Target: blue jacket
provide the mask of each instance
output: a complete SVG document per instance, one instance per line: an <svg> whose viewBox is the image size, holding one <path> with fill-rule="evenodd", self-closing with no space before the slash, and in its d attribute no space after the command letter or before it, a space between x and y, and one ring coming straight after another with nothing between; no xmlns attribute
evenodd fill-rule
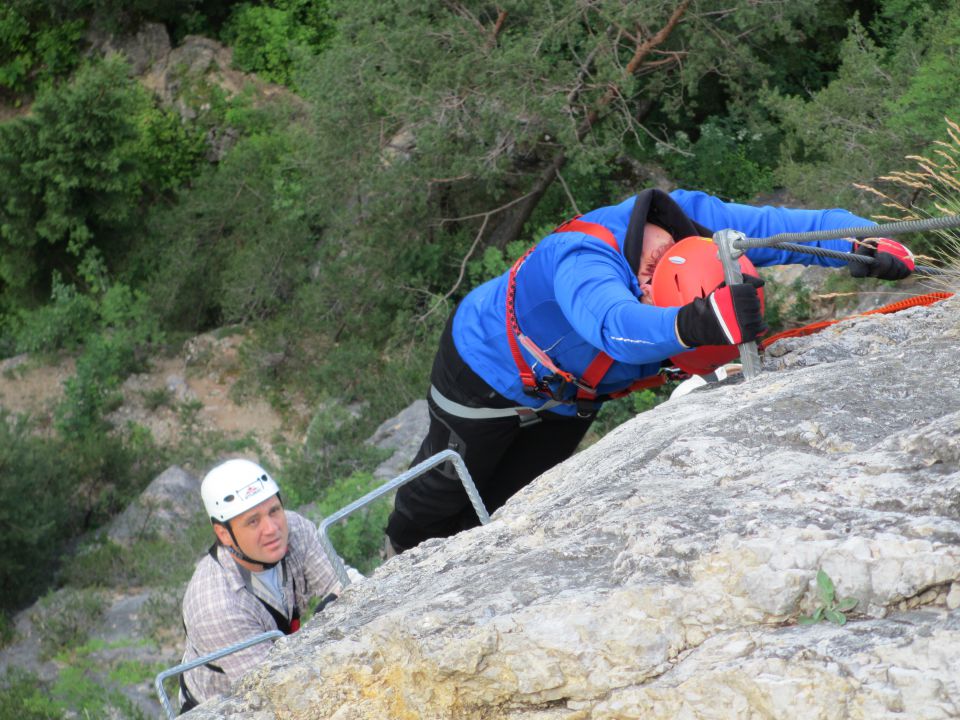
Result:
<svg viewBox="0 0 960 720"><path fill-rule="evenodd" d="M662 361L683 351L674 330L678 308L661 308L641 303L639 282L624 253L625 237L637 195L617 205L599 208L583 215L581 219L608 227L621 247L619 253L599 239L577 232L552 233L541 240L517 273L515 307L520 328L562 369L579 377L600 350L615 360L597 390L601 394L611 393L658 372ZM464 361L497 392L523 406L538 407L546 401L525 395L508 342L506 328L506 294L509 272L474 288L456 309L453 325L453 342ZM800 232L867 225L871 222L840 209L813 211L725 203L702 192L676 190L669 194L685 215L706 228L716 230L730 228L744 233L749 237L765 237L782 232ZM754 265L799 264L846 265L843 261L767 248L746 251ZM852 247L850 241L839 239L811 244L848 252ZM551 374L524 349L524 356L538 377ZM567 404L550 410L563 415L576 415L576 407Z"/></svg>

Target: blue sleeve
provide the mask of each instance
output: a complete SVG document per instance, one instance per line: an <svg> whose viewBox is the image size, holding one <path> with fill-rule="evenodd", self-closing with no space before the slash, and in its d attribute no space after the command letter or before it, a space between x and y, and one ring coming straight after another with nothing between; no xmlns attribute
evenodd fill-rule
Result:
<svg viewBox="0 0 960 720"><path fill-rule="evenodd" d="M631 280L628 267L620 255L604 245L588 241L576 244L558 260L554 277L554 293L561 310L578 335L617 361L634 364L657 362L685 349L676 338L675 323L679 307L663 308L642 304L630 290Z"/></svg>
<svg viewBox="0 0 960 720"><path fill-rule="evenodd" d="M843 209L809 210L769 206L755 207L734 203L726 203L703 192L677 189L669 193L689 217L712 230L731 229L744 233L747 237L762 238L785 232L804 232L831 229L840 229L874 224ZM745 253L756 266L765 266L783 264L815 264L838 267L846 265L846 261L770 248L752 248ZM806 244L846 252L851 252L851 242L841 238Z"/></svg>

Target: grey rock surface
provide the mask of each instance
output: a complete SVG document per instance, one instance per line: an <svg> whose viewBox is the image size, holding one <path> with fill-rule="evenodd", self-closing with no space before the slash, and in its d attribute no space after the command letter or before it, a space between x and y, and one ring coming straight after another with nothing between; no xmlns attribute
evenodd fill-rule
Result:
<svg viewBox="0 0 960 720"><path fill-rule="evenodd" d="M204 516L199 500L200 478L177 466L171 466L153 480L138 498L110 523L107 529L107 535L112 542L123 543L146 537L165 537L174 536Z"/></svg>
<svg viewBox="0 0 960 720"><path fill-rule="evenodd" d="M391 479L406 471L417 452L429 426L429 416L427 402L424 398L414 402L397 415L381 424L367 442L379 448L394 451L392 455L378 466L374 472L375 477L385 480Z"/></svg>
<svg viewBox="0 0 960 720"><path fill-rule="evenodd" d="M767 353L761 378L708 387L640 415L517 494L487 525L445 540L434 540L390 561L293 636L277 642L266 665L243 680L234 696L199 707L188 717L203 718L523 718L529 720L604 718L947 718L960 716L960 305L952 300L926 308L844 322L814 336L785 341ZM818 607L816 571L823 568L836 583L838 595L859 601L847 625L799 626L796 617Z"/></svg>

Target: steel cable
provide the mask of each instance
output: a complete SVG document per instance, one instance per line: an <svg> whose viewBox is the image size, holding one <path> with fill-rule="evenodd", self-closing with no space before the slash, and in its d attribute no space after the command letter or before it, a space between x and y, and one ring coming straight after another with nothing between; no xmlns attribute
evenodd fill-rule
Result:
<svg viewBox="0 0 960 720"><path fill-rule="evenodd" d="M914 232L919 232L960 227L960 214L935 218L901 221L883 224L795 233L781 233L765 238L743 238L732 241L733 247L739 250L762 247L770 247L872 265L877 261L872 257L801 244L801 243L842 238L856 238L883 237ZM948 274L943 269L918 264L914 271L920 274L933 275Z"/></svg>
<svg viewBox="0 0 960 720"><path fill-rule="evenodd" d="M864 264L871 265L876 262L876 258L814 246L783 242L770 246L779 249L804 253L822 257L826 257L858 262ZM919 264L915 266L914 272L927 275L936 275L949 274L944 269Z"/></svg>

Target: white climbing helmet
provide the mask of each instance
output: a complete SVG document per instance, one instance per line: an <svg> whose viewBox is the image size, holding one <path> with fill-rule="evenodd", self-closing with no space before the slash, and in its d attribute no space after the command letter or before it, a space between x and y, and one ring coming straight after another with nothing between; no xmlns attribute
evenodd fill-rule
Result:
<svg viewBox="0 0 960 720"><path fill-rule="evenodd" d="M279 487L269 474L256 463L243 459L233 459L220 464L209 471L202 481L201 496L206 510L212 521L224 523L273 496L279 494Z"/></svg>

